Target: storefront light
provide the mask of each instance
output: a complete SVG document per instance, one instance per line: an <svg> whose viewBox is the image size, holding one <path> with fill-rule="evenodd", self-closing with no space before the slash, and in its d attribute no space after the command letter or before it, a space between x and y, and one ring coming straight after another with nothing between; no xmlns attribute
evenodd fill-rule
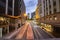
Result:
<svg viewBox="0 0 60 40"><path fill-rule="evenodd" d="M48 26L51 27L51 25Z"/></svg>
<svg viewBox="0 0 60 40"><path fill-rule="evenodd" d="M25 17L28 15L25 13L24 16Z"/></svg>
<svg viewBox="0 0 60 40"><path fill-rule="evenodd" d="M45 25L44 23L45 27L47 27L46 23Z"/></svg>
<svg viewBox="0 0 60 40"><path fill-rule="evenodd" d="M4 18L0 17L0 20L3 21L4 21Z"/></svg>
<svg viewBox="0 0 60 40"><path fill-rule="evenodd" d="M57 20L57 17L55 17L55 20Z"/></svg>
<svg viewBox="0 0 60 40"><path fill-rule="evenodd" d="M52 20L52 18L49 19Z"/></svg>
<svg viewBox="0 0 60 40"><path fill-rule="evenodd" d="M41 23L41 25L44 25L44 23Z"/></svg>

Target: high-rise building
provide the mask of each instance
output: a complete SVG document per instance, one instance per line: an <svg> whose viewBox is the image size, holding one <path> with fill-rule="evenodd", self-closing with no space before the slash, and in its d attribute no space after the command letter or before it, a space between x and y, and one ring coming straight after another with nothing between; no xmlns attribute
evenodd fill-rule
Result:
<svg viewBox="0 0 60 40"><path fill-rule="evenodd" d="M40 17L39 12L39 7L37 7L36 10L35 15L36 13L35 17L37 21Z"/></svg>
<svg viewBox="0 0 60 40"><path fill-rule="evenodd" d="M41 9L40 10L41 6L41 0L38 0L38 2L35 14L36 14L35 18L38 19L39 19L41 14L40 15Z"/></svg>
<svg viewBox="0 0 60 40"><path fill-rule="evenodd" d="M33 19L35 15L35 12L31 13L31 19Z"/></svg>
<svg viewBox="0 0 60 40"><path fill-rule="evenodd" d="M42 14L41 15L41 17L44 16L56 13L56 12L60 12L60 1L58 0L38 0L38 6L40 7L39 11L42 11L38 13ZM40 2L39 3L39 1L40 1ZM41 6L39 6L39 5L40 5Z"/></svg>
<svg viewBox="0 0 60 40"><path fill-rule="evenodd" d="M58 26L60 26L59 24L60 22L60 0L38 0L38 7L41 7L37 9L39 9L38 13L40 14L40 23L49 24L53 26L57 29Z"/></svg>
<svg viewBox="0 0 60 40"><path fill-rule="evenodd" d="M23 1L24 0L0 0L0 14L3 14L7 15L5 14L15 16L19 16L21 13L22 12L25 11L25 5ZM24 11L22 11L22 10L23 10Z"/></svg>
<svg viewBox="0 0 60 40"><path fill-rule="evenodd" d="M29 20L30 17L30 13L27 14Z"/></svg>
<svg viewBox="0 0 60 40"><path fill-rule="evenodd" d="M4 28L5 30L6 28L7 32L11 31L15 29L17 29L19 23L20 25L22 20L20 19L24 19L24 15L26 11L24 1L22 0L0 0L0 25L3 25L1 26L0 26L4 32ZM7 26L8 24L8 28ZM22 15L23 15L23 16L22 17ZM4 25L6 26L3 26Z"/></svg>

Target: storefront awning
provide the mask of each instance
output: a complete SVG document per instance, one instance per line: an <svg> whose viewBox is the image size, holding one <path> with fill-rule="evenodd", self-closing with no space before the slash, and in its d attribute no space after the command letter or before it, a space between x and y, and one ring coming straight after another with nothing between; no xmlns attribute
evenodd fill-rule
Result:
<svg viewBox="0 0 60 40"><path fill-rule="evenodd" d="M13 18L18 19L16 18L21 18L21 16L17 16L7 15L1 15L0 13L0 16L4 17Z"/></svg>

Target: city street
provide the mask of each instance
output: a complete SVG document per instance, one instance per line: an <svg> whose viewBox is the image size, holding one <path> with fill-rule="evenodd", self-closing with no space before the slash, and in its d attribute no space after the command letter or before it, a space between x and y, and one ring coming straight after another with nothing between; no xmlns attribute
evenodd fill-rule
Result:
<svg viewBox="0 0 60 40"><path fill-rule="evenodd" d="M31 22L32 27L34 35L34 38L37 39L45 39L50 38L54 38L54 36L49 34L45 31L40 28L41 27L36 24L37 23Z"/></svg>
<svg viewBox="0 0 60 40"><path fill-rule="evenodd" d="M31 40L29 39L36 40L37 38L37 40L41 39L39 40L44 39L48 39L46 40L52 39L52 40L56 38L56 39L59 38L60 38L60 0L0 0L0 38L3 39L13 39L13 40L17 39L21 40L19 39L25 40L26 39Z"/></svg>
<svg viewBox="0 0 60 40"><path fill-rule="evenodd" d="M17 30L16 30L10 34L3 37L6 39L34 39L34 37L31 25L30 25L27 21L24 25Z"/></svg>
<svg viewBox="0 0 60 40"><path fill-rule="evenodd" d="M11 34L6 36L5 35L5 39L13 39L11 38L16 39L45 39L50 38L54 38L54 37L50 35L43 30L38 26L37 25L36 23L32 22L26 22L23 26Z"/></svg>

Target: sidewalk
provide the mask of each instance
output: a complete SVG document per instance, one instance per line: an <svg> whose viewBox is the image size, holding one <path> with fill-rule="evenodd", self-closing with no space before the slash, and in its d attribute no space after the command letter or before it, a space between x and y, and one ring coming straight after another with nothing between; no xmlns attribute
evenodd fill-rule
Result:
<svg viewBox="0 0 60 40"><path fill-rule="evenodd" d="M18 34L20 30L21 30L23 26L21 27L20 28L9 33L2 37L5 39L10 39L15 37L16 35L17 34Z"/></svg>

